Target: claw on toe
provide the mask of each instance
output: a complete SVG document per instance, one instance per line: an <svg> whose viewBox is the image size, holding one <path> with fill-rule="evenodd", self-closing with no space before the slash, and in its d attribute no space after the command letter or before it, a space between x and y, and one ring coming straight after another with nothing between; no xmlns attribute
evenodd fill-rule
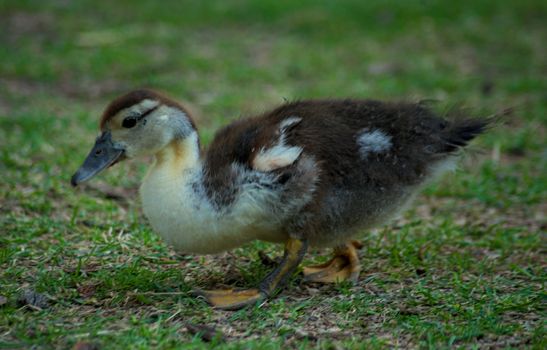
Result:
<svg viewBox="0 0 547 350"><path fill-rule="evenodd" d="M235 290L231 289L227 290L201 290L194 290L193 294L202 297L211 305L216 308L226 310L235 310L240 309L248 305L254 304L258 301L265 299L265 295L257 289L239 290Z"/></svg>
<svg viewBox="0 0 547 350"><path fill-rule="evenodd" d="M303 271L304 275L304 280L309 282L326 283L335 283L344 281L357 282L361 268L358 256L356 249L361 248L361 244L357 241L353 241L335 249L335 256L329 261L323 264L313 266L305 267Z"/></svg>

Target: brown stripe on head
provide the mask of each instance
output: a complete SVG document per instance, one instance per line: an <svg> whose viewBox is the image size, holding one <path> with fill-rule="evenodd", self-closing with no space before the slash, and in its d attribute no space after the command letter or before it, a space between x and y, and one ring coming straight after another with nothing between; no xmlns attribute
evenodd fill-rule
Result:
<svg viewBox="0 0 547 350"><path fill-rule="evenodd" d="M103 130L107 122L119 113L120 111L140 103L144 100L151 100L160 102L161 104L176 108L184 112L194 128L195 130L195 124L191 117L185 108L175 101L155 91L148 89L137 89L123 95L113 100L107 107L103 113L99 125L101 130Z"/></svg>

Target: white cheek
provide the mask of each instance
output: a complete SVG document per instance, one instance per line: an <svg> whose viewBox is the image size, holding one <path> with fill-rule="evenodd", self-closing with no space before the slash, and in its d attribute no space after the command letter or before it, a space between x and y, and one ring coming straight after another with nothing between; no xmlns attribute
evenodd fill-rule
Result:
<svg viewBox="0 0 547 350"><path fill-rule="evenodd" d="M135 152L134 148L130 145L124 142L117 142L116 144L124 149L124 155L130 158L133 158L137 156L138 156L138 152Z"/></svg>

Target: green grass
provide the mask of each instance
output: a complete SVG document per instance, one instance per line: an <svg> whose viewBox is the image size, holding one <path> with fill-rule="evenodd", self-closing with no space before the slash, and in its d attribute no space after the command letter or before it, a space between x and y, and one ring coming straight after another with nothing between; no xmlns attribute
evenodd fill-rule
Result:
<svg viewBox="0 0 547 350"><path fill-rule="evenodd" d="M0 141L0 298L0 344L0 348L69 348L87 343L106 349L185 348L324 348L545 348L545 215L547 199L547 117L547 52L546 5L544 1L324 1L113 1L3 1L0 6ZM215 311L189 293L193 287L252 286L268 271L256 257L261 250L274 257L280 248L260 241L219 256L178 256L153 233L141 213L136 192L147 162L118 165L93 181L94 186L75 190L69 186L69 177L77 168L96 137L98 117L110 98L140 85L158 88L187 103L194 112L205 144L211 140L216 129L239 116L263 111L288 99L328 97L358 97L392 99L436 99L442 107L461 103L482 116L513 108L505 122L478 140L458 171L429 186L410 211L394 223L363 235L364 248L360 253L364 269L357 285L320 286L303 284L298 274L291 279L289 288L268 303L234 312ZM186 331L186 323L212 325L223 333L226 341L209 344ZM29 288L48 297L49 305L40 309L16 302L20 294ZM110 186L130 200L114 201L104 197ZM327 251L307 255L306 263L326 259Z"/></svg>

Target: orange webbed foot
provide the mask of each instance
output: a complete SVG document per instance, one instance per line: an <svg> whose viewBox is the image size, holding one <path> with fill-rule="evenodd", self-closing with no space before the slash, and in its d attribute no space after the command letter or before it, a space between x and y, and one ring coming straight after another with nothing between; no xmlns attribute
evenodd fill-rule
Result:
<svg viewBox="0 0 547 350"><path fill-rule="evenodd" d="M257 289L239 290L228 289L226 290L201 290L194 290L193 294L202 297L211 305L216 308L226 310L237 310L249 305L257 304L257 302L265 299L266 295Z"/></svg>
<svg viewBox="0 0 547 350"><path fill-rule="evenodd" d="M335 283L345 281L349 281L353 283L357 282L361 269L357 250L363 246L358 241L353 241L335 248L333 258L327 262L322 264L306 267L303 270L304 276L304 280L308 282L327 283Z"/></svg>

